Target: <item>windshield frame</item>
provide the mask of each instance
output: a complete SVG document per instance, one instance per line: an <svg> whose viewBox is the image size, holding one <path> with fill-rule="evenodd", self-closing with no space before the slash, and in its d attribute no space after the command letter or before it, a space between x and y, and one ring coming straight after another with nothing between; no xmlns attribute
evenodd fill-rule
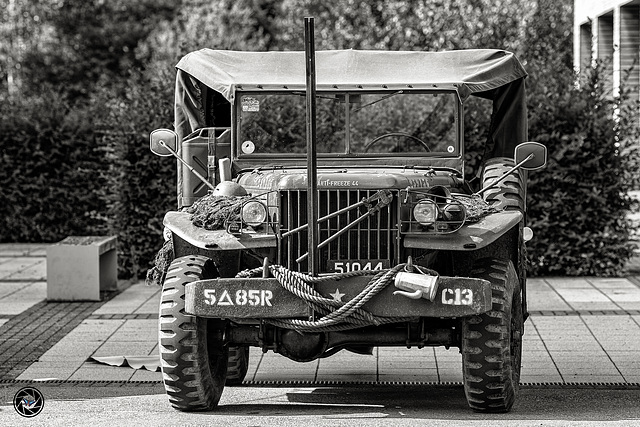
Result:
<svg viewBox="0 0 640 427"><path fill-rule="evenodd" d="M404 158L411 159L425 158L432 159L462 159L464 155L463 126L463 105L456 90L439 88L435 89L410 89L386 88L382 90L372 90L368 88L356 90L318 90L315 97L320 98L329 96L333 98L337 95L345 96L344 106L345 110L344 123L344 151L338 152L318 152L316 156L320 159L372 159L389 158L400 159ZM417 152L379 153L355 152L351 151L352 142L351 137L353 130L350 123L351 115L349 98L353 96L372 95L383 95L379 100L359 107L361 109L400 94L443 94L451 95L454 100L454 117L455 123L453 124L455 144L454 150L449 152ZM232 154L235 159L257 161L262 160L285 159L294 161L298 159L302 160L306 158L306 152L298 153L277 152L273 153L262 152L244 153L241 148L242 143L239 139L240 135L242 104L241 100L243 96L276 94L290 94L304 97L305 92L298 89L264 90L244 90L238 89L236 95L236 101L232 107L232 139L233 143Z"/></svg>

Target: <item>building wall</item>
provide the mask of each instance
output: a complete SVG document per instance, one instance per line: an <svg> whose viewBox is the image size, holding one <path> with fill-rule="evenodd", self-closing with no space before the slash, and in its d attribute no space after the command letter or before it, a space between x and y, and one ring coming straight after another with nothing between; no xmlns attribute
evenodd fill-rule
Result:
<svg viewBox="0 0 640 427"><path fill-rule="evenodd" d="M607 71L609 75L607 86L613 95L618 93L621 83L637 88L640 83L640 65L639 61L640 41L640 0L574 0L574 65L577 70L583 69L591 63L592 58L604 60L608 65ZM640 89L637 94L640 98Z"/></svg>

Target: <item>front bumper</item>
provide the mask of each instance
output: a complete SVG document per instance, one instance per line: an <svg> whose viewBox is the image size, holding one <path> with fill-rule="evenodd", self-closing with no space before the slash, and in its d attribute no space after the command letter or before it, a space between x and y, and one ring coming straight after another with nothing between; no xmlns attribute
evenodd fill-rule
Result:
<svg viewBox="0 0 640 427"><path fill-rule="evenodd" d="M274 278L221 278L196 281L185 285L185 312L193 316L209 318L244 319L267 319L308 318L313 314L306 302L286 289ZM439 276L437 283L437 290L433 301L423 298L411 299L401 294L394 294L398 289L391 284L383 289L362 305L363 309L375 316L388 317L417 317L455 318L485 313L492 307L490 282L476 278ZM346 303L359 294L369 283L373 275L345 278L321 282L314 285L316 291L322 296Z"/></svg>

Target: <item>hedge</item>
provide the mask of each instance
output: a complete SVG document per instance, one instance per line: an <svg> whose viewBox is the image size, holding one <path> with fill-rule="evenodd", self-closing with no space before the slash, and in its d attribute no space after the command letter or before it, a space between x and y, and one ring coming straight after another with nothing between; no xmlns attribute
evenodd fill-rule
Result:
<svg viewBox="0 0 640 427"><path fill-rule="evenodd" d="M107 166L91 119L99 113L90 105L70 105L60 94L44 86L40 96L36 98L22 99L0 104L0 148L0 185L2 189L2 202L0 206L0 242L55 242L69 235L105 233L105 202L100 194L104 186L103 173Z"/></svg>
<svg viewBox="0 0 640 427"><path fill-rule="evenodd" d="M634 248L629 239L633 229L627 217L631 204L628 193L637 186L639 170L637 104L631 102L625 94L617 99L611 98L602 77L604 66L600 65L583 76L580 87L573 86L570 80L566 86L543 87L546 75L541 71L534 82L534 90L530 99L530 138L546 145L550 151L547 168L530 174L528 201L529 224L534 232L534 238L529 244L530 275L584 275L607 276L620 275Z"/></svg>
<svg viewBox="0 0 640 427"><path fill-rule="evenodd" d="M171 127L173 116L173 86L174 76L167 72L148 78L138 74L130 78L122 97L109 101L109 93L102 94L108 109L108 119L103 125L102 141L107 151L107 159L110 167L103 177L109 189L105 194L108 233L118 235L118 244L120 276L142 278L150 267L156 253L162 246L162 218L167 211L176 207L176 160L154 156L149 149L149 133L156 128Z"/></svg>

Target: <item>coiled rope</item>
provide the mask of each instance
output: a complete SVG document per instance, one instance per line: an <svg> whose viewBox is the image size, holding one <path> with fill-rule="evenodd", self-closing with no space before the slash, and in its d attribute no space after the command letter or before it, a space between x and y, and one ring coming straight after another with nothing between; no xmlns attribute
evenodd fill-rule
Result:
<svg viewBox="0 0 640 427"><path fill-rule="evenodd" d="M404 270L407 265L403 263L389 269L379 271L365 270L316 277L293 271L279 265L269 265L269 271L282 287L306 302L314 312L323 316L316 320L286 319L265 319L265 322L276 326L301 332L318 332L341 331L369 326L408 321L414 317L387 317L374 315L361 308L368 301L393 282L397 273ZM336 281L346 278L367 275L374 275L364 289L347 303L324 297L313 288L312 284L329 281ZM263 267L241 272L235 277L256 277L262 273ZM425 274L438 275L433 271L415 265L412 267Z"/></svg>

